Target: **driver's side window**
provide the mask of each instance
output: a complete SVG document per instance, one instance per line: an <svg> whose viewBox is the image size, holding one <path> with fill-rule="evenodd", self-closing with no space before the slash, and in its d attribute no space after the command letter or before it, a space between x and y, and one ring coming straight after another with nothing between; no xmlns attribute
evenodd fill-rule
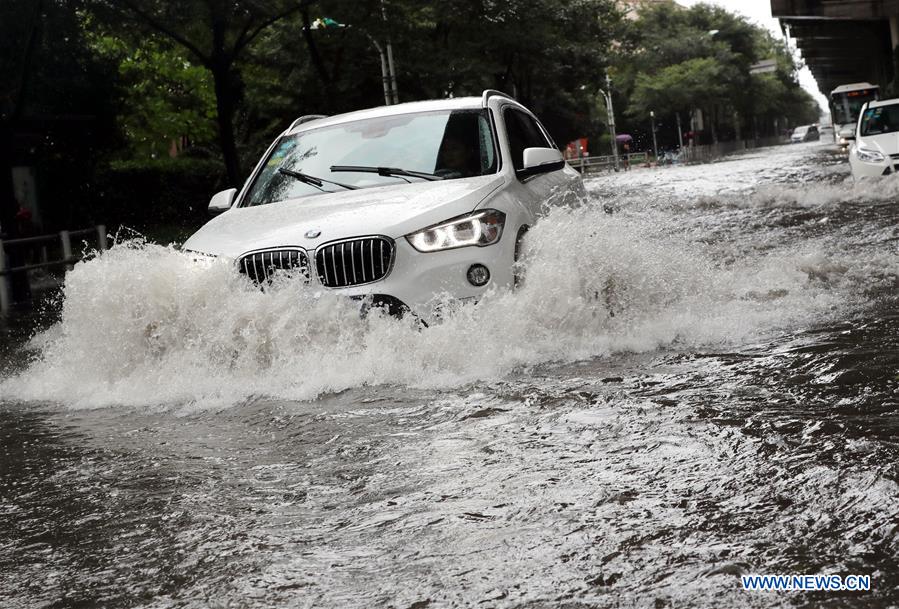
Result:
<svg viewBox="0 0 899 609"><path fill-rule="evenodd" d="M507 107L503 113L504 122L509 142L513 165L516 171L523 169L523 156L525 148L538 147L543 148L551 146L536 123L530 116L512 107Z"/></svg>

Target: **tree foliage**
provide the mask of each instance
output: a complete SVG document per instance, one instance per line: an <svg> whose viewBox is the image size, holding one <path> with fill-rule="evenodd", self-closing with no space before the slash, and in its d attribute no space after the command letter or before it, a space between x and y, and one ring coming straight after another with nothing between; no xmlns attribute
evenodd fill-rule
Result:
<svg viewBox="0 0 899 609"><path fill-rule="evenodd" d="M226 170L230 179L236 183L241 176L240 161L236 145L234 119L242 98L243 86L239 61L248 47L268 28L279 21L299 12L304 3L300 1L280 0L93 0L92 8L98 20L119 31L129 31L125 26L135 23L139 26L131 35L154 33L165 37L181 47L203 66L211 72L215 94L219 141Z"/></svg>
<svg viewBox="0 0 899 609"><path fill-rule="evenodd" d="M642 72L637 74L633 92L627 111L633 115L647 115L655 109L678 112L689 111L695 108L708 108L727 99L727 84L723 82L724 66L714 58L706 57L689 59L680 63L658 69L653 75Z"/></svg>
<svg viewBox="0 0 899 609"><path fill-rule="evenodd" d="M640 131L651 109L665 127L677 112L687 119L692 111L700 109L713 133L733 136L752 127L771 132L776 119L784 124L808 117L813 107L796 82L796 65L780 43L766 31L718 7L699 5L686 9L672 3L642 5L635 20L622 19L620 5L612 0L362 0L86 0L105 37L97 50L117 59L127 115L119 121L136 154L156 153L179 133L201 147L210 144L210 114L214 116L218 145L232 183L240 182L242 168L257 156L274 135L299 114L334 114L384 103L379 51L392 41L401 101L479 94L485 87L507 91L537 112L559 144L584 135L597 136L604 130L604 111L596 102L610 65L621 130ZM776 75L751 75L752 63L774 57L778 64ZM313 21L327 16L332 27L312 29Z"/></svg>
<svg viewBox="0 0 899 609"><path fill-rule="evenodd" d="M98 34L93 31L89 37L91 48L99 55L112 61L117 67L119 85L127 92L117 118L119 126L131 152L138 158L152 159L168 154L174 145L178 152L187 144L194 147L207 147L214 144L216 136L216 103L211 75L208 70L190 61L185 52L158 36L149 36L136 45L111 34Z"/></svg>
<svg viewBox="0 0 899 609"><path fill-rule="evenodd" d="M727 138L753 129L765 135L779 126L812 121L816 106L796 82L797 65L778 39L742 18L715 7L700 5L687 9L672 3L642 4L635 19L624 19L617 0L142 0L6 0L0 4L0 71L3 75L0 104L0 135L7 138L11 122L41 116L70 115L68 124L91 125L92 132L72 130L79 154L61 145L62 139L45 138L35 148L55 171L71 166L86 202L103 194L90 191L89 162L127 160L152 166L174 146L179 155L220 159L224 185L240 185L247 169L276 135L299 115L340 113L384 104L380 49L393 45L400 102L478 94L488 87L506 91L536 111L560 146L577 137L608 138L605 107L598 90L606 88L605 73L610 72L619 132L647 133L649 111L655 112L661 142L676 140L675 113L688 122L692 111L701 109L707 128ZM751 74L750 65L773 57L778 68L771 74ZM325 16L332 27L312 29L312 23ZM11 203L0 206L8 218Z"/></svg>
<svg viewBox="0 0 899 609"><path fill-rule="evenodd" d="M612 42L620 26L620 16L613 0L511 0L503 2L476 0L449 0L425 2L418 0L390 0L382 14L380 2L358 2L346 0L323 0L303 7L297 23L289 19L275 25L254 44L249 61L253 68L247 71L247 118L262 127L304 113L330 114L383 104L380 61L372 39L383 45L390 38L395 53L400 101L479 95L485 88L496 88L514 95L537 112L560 143L581 134L588 125L589 109L597 82L608 64ZM304 25L323 15L349 27L309 31Z"/></svg>
<svg viewBox="0 0 899 609"><path fill-rule="evenodd" d="M700 110L712 138L725 131L732 137L749 132L771 135L789 124L813 122L819 113L814 100L798 85L798 66L783 44L764 29L719 7L701 4L686 9L674 3L662 3L642 7L636 20L628 22L615 63L616 87L625 109L623 127L638 132L644 129L650 109L664 122L673 125L672 115L678 113L688 116L694 111ZM774 60L777 69L772 74L753 74L751 67L762 60ZM667 129L662 138L677 141L676 132Z"/></svg>

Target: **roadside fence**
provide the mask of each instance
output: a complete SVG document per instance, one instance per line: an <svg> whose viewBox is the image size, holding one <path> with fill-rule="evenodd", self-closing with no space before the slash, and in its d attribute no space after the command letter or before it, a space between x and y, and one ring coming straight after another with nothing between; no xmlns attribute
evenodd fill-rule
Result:
<svg viewBox="0 0 899 609"><path fill-rule="evenodd" d="M64 266L70 271L81 257L73 254L72 237L95 236L97 241L97 250L104 252L107 248L106 226L99 225L92 228L72 231L64 231L54 234L7 240L0 240L0 314L6 314L12 306L12 274L17 273L26 273L32 270ZM9 258L6 252L14 248L28 248L23 259L25 263L15 267L10 266Z"/></svg>
<svg viewBox="0 0 899 609"><path fill-rule="evenodd" d="M660 152L656 165L662 165L709 162L726 155L750 149L778 145L788 143L784 138L778 136L724 142L708 145L686 146L676 152ZM568 163L583 174L601 171L614 171L615 167L614 155L602 155L568 159ZM650 163L651 157L647 152L637 152L619 155L619 170L625 170L625 157L632 168Z"/></svg>
<svg viewBox="0 0 899 609"><path fill-rule="evenodd" d="M592 156L569 159L568 163L583 174L592 171L603 171L607 170L612 171L615 167L615 157L611 155L605 155L601 156ZM623 170L626 161L633 167L646 163L649 159L649 155L645 152L638 152L619 155L619 167Z"/></svg>
<svg viewBox="0 0 899 609"><path fill-rule="evenodd" d="M683 162L692 163L708 162L726 155L750 149L789 143L779 136L773 136L771 137L723 142L719 142L716 144L684 147L681 152Z"/></svg>

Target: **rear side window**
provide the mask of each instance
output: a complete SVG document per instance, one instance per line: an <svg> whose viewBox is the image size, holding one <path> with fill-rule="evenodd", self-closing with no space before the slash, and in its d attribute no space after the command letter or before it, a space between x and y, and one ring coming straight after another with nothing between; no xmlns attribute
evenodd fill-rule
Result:
<svg viewBox="0 0 899 609"><path fill-rule="evenodd" d="M523 153L526 148L537 147L547 148L551 146L534 119L528 115L516 109L510 107L505 109L503 115L511 151L513 166L517 171L523 169Z"/></svg>

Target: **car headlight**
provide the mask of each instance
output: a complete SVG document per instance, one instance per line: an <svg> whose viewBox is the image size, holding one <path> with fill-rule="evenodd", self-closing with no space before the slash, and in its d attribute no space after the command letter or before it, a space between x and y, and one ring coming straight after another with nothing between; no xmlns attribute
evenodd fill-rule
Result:
<svg viewBox="0 0 899 609"><path fill-rule="evenodd" d="M474 212L419 231L406 236L409 243L420 252L431 252L470 246L476 246L481 247L494 244L501 238L505 220L505 213L496 210L488 209Z"/></svg>
<svg viewBox="0 0 899 609"><path fill-rule="evenodd" d="M879 163L883 162L885 158L883 154L877 151L864 148L856 148L856 157L861 161L869 163Z"/></svg>

